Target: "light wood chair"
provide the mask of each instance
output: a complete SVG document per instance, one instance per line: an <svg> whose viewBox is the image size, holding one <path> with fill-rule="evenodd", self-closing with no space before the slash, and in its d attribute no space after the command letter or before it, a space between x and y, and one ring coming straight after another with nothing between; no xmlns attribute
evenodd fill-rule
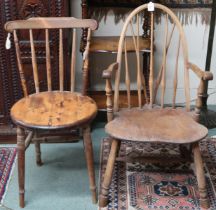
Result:
<svg viewBox="0 0 216 210"><path fill-rule="evenodd" d="M145 4L132 11L125 22L120 36L116 63L111 64L103 73L103 78L106 78L107 112L108 123L105 127L106 132L110 135L111 144L111 148L104 176L102 182L99 200L99 207L105 207L108 203L108 193L114 167L114 164L120 148L121 141L127 140L133 142L170 143L180 145L180 151L187 153L182 149L186 143L190 146L187 152L191 156L193 153L193 159L195 164L195 168L200 196L200 203L203 208L208 208L209 204L207 195L205 178L203 168L203 164L199 147L199 141L207 137L208 129L198 123L201 101L201 97L203 93L204 82L213 79L212 73L202 71L199 67L189 62L187 44L183 29L178 19L172 11L165 6L154 3L154 11L150 11L151 21L150 76L149 79L150 95L150 99L148 100L145 81L141 70L140 47L139 39L140 33L140 22L143 11L148 9L148 4ZM174 32L178 39L174 44L175 53L174 66L168 69L173 69L174 77L172 84L173 88L173 92L172 101L171 107L165 107L164 102L167 72L166 63L169 58L168 53L171 42ZM156 40L154 40L154 19L157 12L162 12L165 18L165 32L157 42L161 41L163 46L162 53L162 63L158 70L158 75L153 61L157 59L154 55L155 50L159 51L156 44ZM200 78L200 85L198 91L198 97L195 112L191 112L190 103L189 74L190 69ZM181 108L177 107L176 102L178 79L180 75L179 71L179 67L184 68L184 90L186 101L186 108ZM124 75L121 71L124 69L125 76L125 83L127 92L128 104L128 108L122 110L119 104L120 75ZM134 45L136 49L136 57L133 66L129 71L129 63L127 47L127 33L131 33L133 36ZM137 83L138 107L131 107L131 97L130 93L131 87L131 80L130 76L133 72L137 72ZM114 103L112 100L112 93L111 78L113 74L115 78ZM156 97L159 87L161 87L161 93L159 97L159 101L156 105ZM167 31L172 24L170 33ZM144 106L143 100L146 102Z"/></svg>
<svg viewBox="0 0 216 210"><path fill-rule="evenodd" d="M40 131L50 130L55 133L57 130L79 128L83 129L84 147L85 153L93 202L96 203L96 191L93 154L92 142L90 132L90 124L97 113L97 107L94 101L90 98L80 93L75 92L75 80L77 40L77 30L85 28L88 30L88 36L86 48L83 57L83 83L84 85L88 71L88 56L90 41L91 31L97 29L97 21L89 19L78 19L71 17L52 17L48 18L33 18L26 20L18 20L5 23L5 28L8 32L13 33L14 41L16 50L17 60L24 97L14 104L11 110L11 117L13 121L17 126L17 139L18 161L19 194L20 202L20 207L24 207L24 191L25 169L25 151L31 141ZM21 35L21 31L24 33L29 33L34 81L35 89L36 93L28 95L27 82L25 78L25 70L22 64L22 55L20 49L19 35ZM40 74L38 73L39 59L37 56L34 39L34 32L40 30L44 35L44 46L46 54L46 64L47 78L47 91L40 92ZM59 33L59 90L53 90L52 83L52 67L52 52L51 47L52 43L51 39L52 33ZM71 54L70 85L70 90L66 91L65 77L64 60L64 49L63 42L64 37L70 31L72 35ZM39 143L36 143L37 157L37 164L41 163ZM83 92L85 88L83 84Z"/></svg>

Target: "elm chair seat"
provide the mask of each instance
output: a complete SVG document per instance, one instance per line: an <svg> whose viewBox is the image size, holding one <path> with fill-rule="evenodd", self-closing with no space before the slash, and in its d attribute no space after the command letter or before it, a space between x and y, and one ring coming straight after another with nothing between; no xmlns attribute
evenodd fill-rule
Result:
<svg viewBox="0 0 216 210"><path fill-rule="evenodd" d="M92 99L87 96L82 96L81 94L64 91L65 92L56 91L51 92L43 92L36 94L29 95L28 97L23 98L13 105L11 111L11 115L12 119L16 124L30 128L51 129L57 129L78 126L88 123L95 117L97 112L97 108L96 104Z"/></svg>
<svg viewBox="0 0 216 210"><path fill-rule="evenodd" d="M207 128L196 122L193 118L191 113L186 111L182 109L174 109L170 108L162 109L158 108L149 110L150 109L134 109L128 110L124 110L120 111L116 117L111 121L107 124L105 128L107 133L111 136L117 139L121 139L140 142L150 142L173 143L182 144L195 142L200 140L206 137L208 133Z"/></svg>

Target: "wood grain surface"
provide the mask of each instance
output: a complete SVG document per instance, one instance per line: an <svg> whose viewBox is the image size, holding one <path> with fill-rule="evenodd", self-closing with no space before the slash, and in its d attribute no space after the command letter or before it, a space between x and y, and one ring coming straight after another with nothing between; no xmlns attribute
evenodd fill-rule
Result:
<svg viewBox="0 0 216 210"><path fill-rule="evenodd" d="M12 119L15 123L19 125L24 126L31 128L52 129L63 128L82 125L80 124L85 123L89 123L96 115L97 111L97 107L95 102L90 98L86 96L83 96L78 93L53 91L54 92L42 92L37 94L33 94L20 100L12 107L11 111L11 115Z"/></svg>
<svg viewBox="0 0 216 210"><path fill-rule="evenodd" d="M190 143L198 141L206 137L208 130L203 126L194 121L191 115L183 109L175 109L169 108L159 109L161 108L149 109L146 108L142 109L135 109L120 111L118 116L117 116L110 122L106 126L106 132L114 138L127 140L147 142L157 142L178 143Z"/></svg>
<svg viewBox="0 0 216 210"><path fill-rule="evenodd" d="M118 50L119 36L113 36L105 37L102 36L98 37L92 37L92 39L90 47L90 52L117 52ZM150 43L149 39L144 39L146 38L139 37L140 47L140 51L150 50ZM127 41L127 51L130 52L135 52L135 48L134 46L132 37L126 37Z"/></svg>

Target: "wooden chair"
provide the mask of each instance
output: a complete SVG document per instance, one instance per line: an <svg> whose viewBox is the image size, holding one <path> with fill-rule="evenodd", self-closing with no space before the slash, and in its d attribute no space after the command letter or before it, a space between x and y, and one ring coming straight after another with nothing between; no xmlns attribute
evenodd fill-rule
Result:
<svg viewBox="0 0 216 210"><path fill-rule="evenodd" d="M151 21L151 30L150 75L149 79L150 95L149 101L146 92L146 86L144 77L141 71L140 56L139 52L140 48L139 38L140 34L140 19L139 14L148 9L148 4L145 4L132 11L125 22L120 36L118 48L117 61L109 66L108 69L103 72L103 76L106 80L107 110L107 114L108 122L105 128L106 132L110 135L111 143L111 148L101 188L99 203L99 207L105 207L108 203L108 193L113 171L115 161L120 147L121 141L125 140L133 142L169 143L180 145L180 151L182 151L183 145L188 144L190 149L188 149L189 155L193 154L193 159L195 164L195 168L200 196L200 203L203 208L208 208L209 206L202 160L199 147L199 141L203 139L207 136L208 130L197 122L199 117L201 101L201 97L203 93L204 82L213 79L213 74L203 71L195 65L189 62L187 44L184 32L181 24L173 12L165 6L154 3L154 11L150 11ZM174 48L177 52L173 67L168 67L174 71L172 104L171 107L165 107L164 102L166 83L167 70L166 65L170 43L174 32L178 34L178 40ZM154 35L154 19L157 12L163 12L165 19L165 32L164 38L160 38L163 44L162 55L162 63L156 76L154 61L158 58L154 57L154 50L160 51L156 45L156 41L153 41ZM190 68L200 79L200 85L198 91L198 97L195 112L191 112L190 105L189 72ZM176 98L179 73L178 69L180 65L180 60L184 71L184 91L186 99L186 108L180 108L176 106ZM119 103L120 76L123 75L121 71L124 66L125 72L125 80L128 102L128 108L120 110ZM127 49L127 33L133 34L134 45L136 49L136 58L130 73L129 70L129 65ZM131 88L130 75L132 71L137 73L137 83L138 107L131 107L131 103L130 92ZM115 75L114 105L113 109L111 80L111 75ZM160 105L156 105L156 96L160 85L161 93L159 101ZM169 34L167 29L172 22L171 32ZM144 98L146 103L144 106L143 99ZM160 34L161 37L164 35Z"/></svg>
<svg viewBox="0 0 216 210"><path fill-rule="evenodd" d="M8 32L13 33L16 51L18 65L24 97L14 104L11 110L11 117L13 121L17 126L17 139L18 161L19 194L20 200L20 207L24 207L24 190L25 168L25 151L31 141L40 131L51 130L51 132L56 132L56 130L79 128L83 129L84 146L87 165L92 196L92 201L96 204L96 191L92 142L90 132L90 124L97 113L97 107L94 101L89 97L74 91L75 85L76 53L77 31L79 29L87 28L88 32L88 38L86 47L83 58L83 85L88 72L88 54L90 42L91 31L97 29L97 21L89 19L78 19L71 17L54 17L50 18L33 18L26 20L18 20L5 23L5 28ZM20 32L29 33L34 81L35 89L36 93L28 95L27 82L25 78L25 70L22 64L22 57L20 49L20 43L18 39ZM36 54L34 38L34 32L40 30L44 35L45 43L44 45L46 53L47 91L40 92L40 74L38 74L39 59ZM50 38L52 38L52 33L59 33L59 86L59 90L52 90L52 67L52 52L51 48L52 42ZM64 72L65 74L63 59L64 53L63 49L68 46L63 46L63 37L70 31L72 35L71 53L70 86L70 91L65 91L66 87L64 83L65 79ZM37 162L41 164L40 151L37 153ZM36 150L40 150L39 143L37 144Z"/></svg>

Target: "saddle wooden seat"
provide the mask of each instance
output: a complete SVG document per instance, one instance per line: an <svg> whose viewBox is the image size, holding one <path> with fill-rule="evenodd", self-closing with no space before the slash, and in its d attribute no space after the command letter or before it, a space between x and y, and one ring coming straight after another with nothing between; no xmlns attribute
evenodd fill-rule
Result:
<svg viewBox="0 0 216 210"><path fill-rule="evenodd" d="M51 129L55 129L71 127L78 126L85 124L90 123L92 119L96 116L97 110L96 103L92 99L87 96L83 96L78 93L53 91L54 92L43 92L36 94L29 95L28 97L22 99L15 103L11 110L11 115L12 119L16 124L30 128Z"/></svg>
<svg viewBox="0 0 216 210"><path fill-rule="evenodd" d="M146 108L142 109L134 109L128 110L124 110L120 111L116 117L111 121L107 124L105 128L107 133L111 136L117 139L121 139L135 141L145 142L178 143L176 144L192 143L200 140L206 137L208 133L207 128L194 121L193 116L191 112L186 112L185 109L174 109L170 108L162 109L159 108L151 109Z"/></svg>

